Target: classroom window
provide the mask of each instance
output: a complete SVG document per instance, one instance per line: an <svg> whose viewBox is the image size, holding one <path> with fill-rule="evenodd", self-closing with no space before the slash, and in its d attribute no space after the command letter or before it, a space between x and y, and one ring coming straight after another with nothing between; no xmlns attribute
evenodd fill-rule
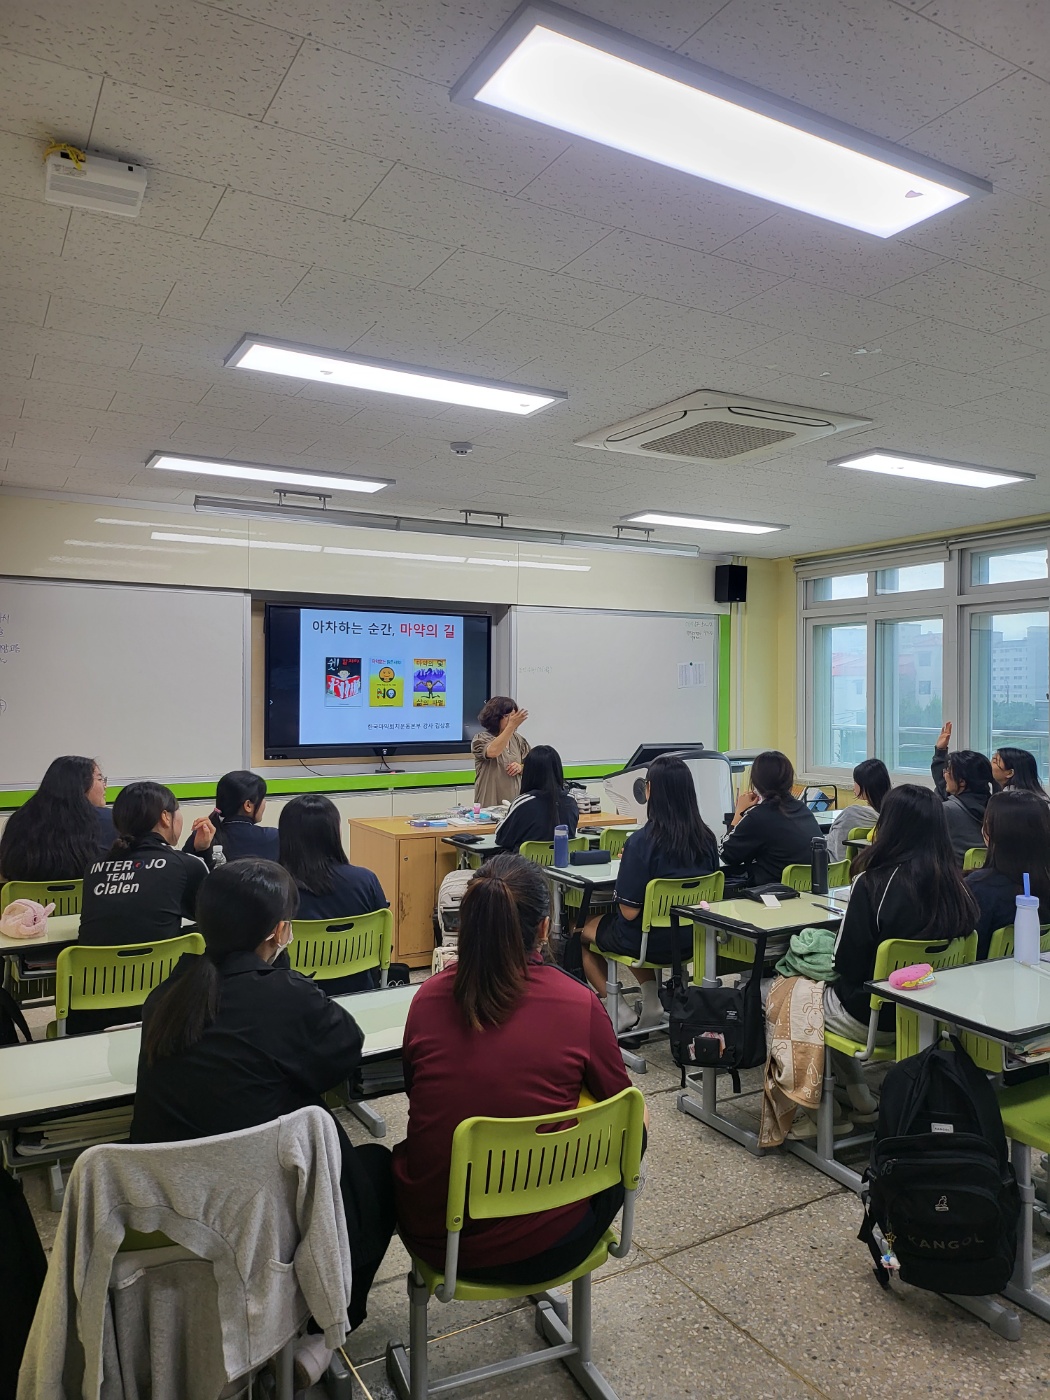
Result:
<svg viewBox="0 0 1050 1400"><path fill-rule="evenodd" d="M932 749L942 723L943 619L938 618L879 621L876 625L877 754L893 772L916 773L928 771Z"/></svg>
<svg viewBox="0 0 1050 1400"><path fill-rule="evenodd" d="M866 573L822 577L813 579L810 584L812 602L823 602L866 597L868 589L868 577Z"/></svg>
<svg viewBox="0 0 1050 1400"><path fill-rule="evenodd" d="M1044 780L1050 767L1050 727L1048 723L1048 694L1050 690L1050 612L1042 610L1021 612L976 612L970 618L970 746L991 755L1000 745L1027 749L1035 754Z"/></svg>
<svg viewBox="0 0 1050 1400"><path fill-rule="evenodd" d="M893 594L938 589L944 589L944 566L943 562L924 563L878 570L876 577L876 594Z"/></svg>
<svg viewBox="0 0 1050 1400"><path fill-rule="evenodd" d="M846 624L816 626L813 630L812 694L814 699L813 720L813 761L818 766L851 767L867 756L867 638L865 625Z"/></svg>
<svg viewBox="0 0 1050 1400"><path fill-rule="evenodd" d="M970 586L983 586L1020 581L1046 579L1048 575L1048 552L1046 547L1019 548L970 552Z"/></svg>

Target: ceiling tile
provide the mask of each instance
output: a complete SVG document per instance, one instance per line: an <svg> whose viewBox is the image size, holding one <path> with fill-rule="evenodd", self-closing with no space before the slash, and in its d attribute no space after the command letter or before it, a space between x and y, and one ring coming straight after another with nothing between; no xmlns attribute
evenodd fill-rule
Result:
<svg viewBox="0 0 1050 1400"><path fill-rule="evenodd" d="M570 365L574 374L593 374L616 368L642 355L649 346L647 341L626 339L611 333L602 333L508 312L501 312L484 326L471 334L464 343L464 347L474 347L520 365L554 363Z"/></svg>
<svg viewBox="0 0 1050 1400"><path fill-rule="evenodd" d="M909 357L887 355L879 348L861 353L864 349L795 334L785 334L737 357L738 361L781 373L792 373L815 379L825 378L836 384L857 384L909 363Z"/></svg>
<svg viewBox="0 0 1050 1400"><path fill-rule="evenodd" d="M946 257L954 258L1000 275L1026 281L1037 281L1047 270L1047 249L1050 244L1050 208L997 189L993 196L966 202L909 231L906 236L908 242Z"/></svg>
<svg viewBox="0 0 1050 1400"><path fill-rule="evenodd" d="M855 0L731 0L679 50L697 60L875 134L896 139L958 105L1007 75L1014 66L897 5Z"/></svg>
<svg viewBox="0 0 1050 1400"><path fill-rule="evenodd" d="M919 318L920 312L893 308L880 302L852 296L796 281L784 281L774 288L733 309L732 318L761 324L783 332L792 331L854 346L868 344L875 337L889 333Z"/></svg>
<svg viewBox="0 0 1050 1400"><path fill-rule="evenodd" d="M102 82L101 65L97 74L82 71L85 65L77 62L69 66L5 49L0 45L0 127L5 131L27 135L38 141L41 154L48 138L86 144Z"/></svg>
<svg viewBox="0 0 1050 1400"><path fill-rule="evenodd" d="M496 307L586 326L626 304L631 298L629 293L595 285L571 276L552 274L495 258L459 251L426 280L423 290L454 298L462 298Z"/></svg>
<svg viewBox="0 0 1050 1400"><path fill-rule="evenodd" d="M9 266L20 258L28 261L58 258L62 250L70 213L68 209L38 201L0 197L0 245L3 249L5 262Z"/></svg>
<svg viewBox="0 0 1050 1400"><path fill-rule="evenodd" d="M49 354L127 370L140 350L140 343L93 336L82 336L31 326L21 323L0 321L0 342L11 349L31 354Z"/></svg>
<svg viewBox="0 0 1050 1400"><path fill-rule="evenodd" d="M922 16L932 21L1010 62L1050 80L1050 28L1045 10L1039 0L996 0L993 7L982 0L928 0Z"/></svg>
<svg viewBox="0 0 1050 1400"><path fill-rule="evenodd" d="M1007 330L1050 310L1050 292L1038 289L1029 284L991 274L965 264L945 262L933 270L908 279L880 293L877 301L905 309L916 317L930 315L949 321L956 321L980 330Z"/></svg>
<svg viewBox="0 0 1050 1400"><path fill-rule="evenodd" d="M866 387L876 391L948 407L956 407L1000 393L1009 387L1007 383L975 374L966 374L919 364L912 364L877 375L866 382Z"/></svg>
<svg viewBox="0 0 1050 1400"><path fill-rule="evenodd" d="M672 345L687 351L706 353L715 348L729 358L777 338L777 330L649 297L636 297L624 307L595 323L592 329L598 332L618 334L650 344Z"/></svg>
<svg viewBox="0 0 1050 1400"><path fill-rule="evenodd" d="M307 42L298 55L267 114L267 123L349 145L370 154L514 194L567 146L567 139L544 129L513 128L483 114L451 104L446 88Z"/></svg>
<svg viewBox="0 0 1050 1400"><path fill-rule="evenodd" d="M1046 393L1026 388L1017 388L1001 392L983 400L978 407L999 418L1014 418L1021 422L1050 428L1050 397Z"/></svg>
<svg viewBox="0 0 1050 1400"><path fill-rule="evenodd" d="M46 7L11 5L0 11L0 43L37 59L56 60L73 68L99 72L158 91L171 91L208 106L261 117L298 50L299 40L277 29L232 16L211 6L184 0L175 6L160 0L139 0L120 14L105 0L50 0Z"/></svg>
<svg viewBox="0 0 1050 1400"><path fill-rule="evenodd" d="M417 230L440 242L482 253L496 247L508 260L555 271L608 233L606 226L559 211L541 208L535 204L458 180L442 178L397 165L355 214L356 219L385 230Z"/></svg>
<svg viewBox="0 0 1050 1400"><path fill-rule="evenodd" d="M1021 326L1011 329L1008 336L925 318L903 328L862 342L870 352L881 348L883 353L898 358L909 359L963 373L981 369L992 371L1025 353L1021 338Z"/></svg>
<svg viewBox="0 0 1050 1400"><path fill-rule="evenodd" d="M714 313L726 312L752 297L777 285L782 275L762 272L735 261L712 256L628 232L616 231L569 264L564 270L568 275L623 288L636 293L699 308Z"/></svg>

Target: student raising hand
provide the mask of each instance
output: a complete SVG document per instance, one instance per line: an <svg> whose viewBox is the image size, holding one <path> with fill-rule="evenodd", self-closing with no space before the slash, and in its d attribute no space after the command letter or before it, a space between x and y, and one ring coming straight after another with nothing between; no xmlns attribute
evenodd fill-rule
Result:
<svg viewBox="0 0 1050 1400"><path fill-rule="evenodd" d="M947 750L950 743L952 732L952 722L948 720L943 723L942 729L935 743L935 750L939 752L943 752Z"/></svg>

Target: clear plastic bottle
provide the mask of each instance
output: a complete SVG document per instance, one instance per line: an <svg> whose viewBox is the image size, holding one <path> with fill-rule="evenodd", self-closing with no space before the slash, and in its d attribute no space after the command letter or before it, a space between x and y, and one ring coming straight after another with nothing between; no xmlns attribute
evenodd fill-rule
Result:
<svg viewBox="0 0 1050 1400"><path fill-rule="evenodd" d="M1037 966L1040 961L1040 937L1039 898L1034 895L1018 894L1016 898L1016 909L1014 925L1014 959L1018 962Z"/></svg>
<svg viewBox="0 0 1050 1400"><path fill-rule="evenodd" d="M212 862L213 869L218 867L226 863L226 858L221 844L213 843L211 848Z"/></svg>

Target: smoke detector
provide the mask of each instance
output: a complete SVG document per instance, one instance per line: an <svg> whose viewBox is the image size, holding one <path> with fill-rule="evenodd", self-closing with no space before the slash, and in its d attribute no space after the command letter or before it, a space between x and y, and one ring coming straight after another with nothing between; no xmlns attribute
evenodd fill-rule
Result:
<svg viewBox="0 0 1050 1400"><path fill-rule="evenodd" d="M79 154L76 160L64 148L46 156L44 202L131 218L137 217L140 213L147 182L146 170L141 166L92 154Z"/></svg>
<svg viewBox="0 0 1050 1400"><path fill-rule="evenodd" d="M869 419L708 390L701 390L575 441L576 445L629 454L679 459L708 464L723 462L740 464L756 462L819 438L870 425Z"/></svg>

